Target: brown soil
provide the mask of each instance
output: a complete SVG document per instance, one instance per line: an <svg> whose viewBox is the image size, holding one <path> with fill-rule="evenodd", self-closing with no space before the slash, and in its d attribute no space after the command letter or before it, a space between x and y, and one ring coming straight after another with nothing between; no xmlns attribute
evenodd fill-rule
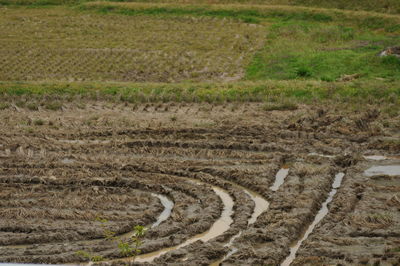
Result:
<svg viewBox="0 0 400 266"><path fill-rule="evenodd" d="M289 247L300 238L328 196L336 173L345 172L344 181L328 207L330 211L300 247L293 264L333 264L400 263L400 229L400 176L366 176L362 173L372 165L400 164L399 160L394 157L385 161L366 160L362 155L398 155L400 117L390 118L376 111L351 112L341 107L301 106L298 110L264 112L260 104L225 104L221 105L168 103L164 104L144 104L136 107L95 101L82 110L66 103L62 111L31 111L23 109L0 111L0 216L0 262L70 263L84 261L75 253L80 250L89 250L110 260L122 257L115 244L104 239L102 228L96 217L108 219L107 228L121 235L130 231L135 224L151 226L163 209L160 200L150 193L163 194L175 203L170 217L159 225L148 230L141 251L146 253L177 245L198 234L207 231L220 216L224 207L221 200L212 189L212 185L225 189L234 200L231 229L205 243L199 241L154 259L154 264L206 265L219 260L230 251L224 246L236 233L243 232L232 244L239 250L221 263L240 265L280 264L289 253ZM270 204L268 210L260 215L254 224L247 225L255 204L242 188L232 184L238 184L263 196ZM289 167L289 174L276 192L270 189L279 170L282 166ZM203 181L202 186L195 183L193 179ZM117 265L123 262L115 261L107 263ZM309 153L333 156L324 157Z"/></svg>

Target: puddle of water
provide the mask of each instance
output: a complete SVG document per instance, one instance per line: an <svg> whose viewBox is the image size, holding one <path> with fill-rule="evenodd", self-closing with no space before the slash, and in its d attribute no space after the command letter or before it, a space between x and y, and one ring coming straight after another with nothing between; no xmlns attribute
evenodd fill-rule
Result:
<svg viewBox="0 0 400 266"><path fill-rule="evenodd" d="M198 241L206 242L222 234L228 230L233 220L232 218L234 202L230 195L224 190L213 185L212 188L216 194L220 197L223 203L224 207L220 218L212 225L210 229L203 233L196 235L179 245L162 249L149 253L137 256L134 261L139 263L146 262L151 262L155 259L171 251L179 249ZM227 181L230 184L242 190L249 195L255 204L252 216L248 219L248 224L251 224L255 222L260 214L267 210L269 206L269 202L265 200L262 196L255 192L247 189L235 183ZM220 260L211 264L213 265L219 265L224 260L238 251L235 247L232 247L230 251ZM235 239L239 237L242 233L242 230L239 233L232 237L225 247L232 246ZM132 258L127 258L123 259L110 260L109 262L115 261L124 262L132 262ZM203 186L203 183L197 180L191 180L189 181ZM163 221L165 220L170 216L168 215ZM172 203L171 210L173 206L173 201ZM168 204L170 203L164 202Z"/></svg>
<svg viewBox="0 0 400 266"><path fill-rule="evenodd" d="M240 232L232 237L229 242L224 245L224 247L229 247L233 245L234 240L241 236L243 231L240 231ZM234 246L233 249L235 249Z"/></svg>
<svg viewBox="0 0 400 266"><path fill-rule="evenodd" d="M374 166L366 170L364 173L367 176L382 175L386 175L393 176L400 175L400 165L387 165L383 166Z"/></svg>
<svg viewBox="0 0 400 266"><path fill-rule="evenodd" d="M152 196L159 198L161 202L164 207L164 209L161 214L157 217L156 221L151 225L151 228L153 228L159 225L164 221L168 219L170 216L174 205L173 201L172 201L165 196L161 195L162 194L151 193ZM135 232L131 231L120 235L119 237L124 238L130 238L135 234L133 233Z"/></svg>
<svg viewBox="0 0 400 266"><path fill-rule="evenodd" d="M179 245L172 247L165 248L157 251L137 256L134 262L152 262L156 258L170 251L176 250L191 244L199 240L205 242L222 234L229 229L231 224L233 221L232 217L233 212L233 208L234 202L230 195L224 190L220 188L213 186L214 191L221 199L223 203L224 207L220 218L216 221L214 223L209 230L203 233L197 235L187 240L183 243ZM128 258L129 262L132 258Z"/></svg>
<svg viewBox="0 0 400 266"><path fill-rule="evenodd" d="M61 160L62 163L67 164L71 164L75 162L75 160L73 159L65 158Z"/></svg>
<svg viewBox="0 0 400 266"><path fill-rule="evenodd" d="M152 193L152 196L159 198L164 208L163 212L160 214L156 221L152 224L151 228L153 228L159 225L170 217L172 209L174 205L174 203L166 197L162 195Z"/></svg>
<svg viewBox="0 0 400 266"><path fill-rule="evenodd" d="M387 156L379 155L369 155L367 156L363 156L365 159L370 160L377 160L375 161L387 160L391 159L395 160L399 160L400 158L400 156L396 155Z"/></svg>
<svg viewBox="0 0 400 266"><path fill-rule="evenodd" d="M62 143L77 144L108 144L112 141L108 140L87 140L69 139L54 139L55 141L64 142Z"/></svg>
<svg viewBox="0 0 400 266"><path fill-rule="evenodd" d="M269 202L267 201L262 197L258 194L252 191L242 188L246 191L244 192L249 195L254 202L255 204L254 209L252 215L248 221L248 225L255 223L259 215L260 215L269 208Z"/></svg>
<svg viewBox="0 0 400 266"><path fill-rule="evenodd" d="M336 194L337 190L340 186L343 178L344 177L344 173L338 173L335 177L334 181L332 185L332 189L330 192L328 197L315 217L314 221L312 223L307 229L303 236L295 245L290 248L290 253L288 257L282 262L281 266L288 266L292 263L295 258L297 252L301 245L304 240L306 240L317 224L328 214L329 210L327 206L332 200L334 195Z"/></svg>
<svg viewBox="0 0 400 266"><path fill-rule="evenodd" d="M379 160L377 161L381 160L384 160L389 159L385 156L379 155L370 155L368 156L363 156L365 159L370 160Z"/></svg>
<svg viewBox="0 0 400 266"><path fill-rule="evenodd" d="M289 168L287 167L283 167L277 172L274 184L269 188L273 191L277 191L282 184L283 184L285 179L287 176L289 172Z"/></svg>
<svg viewBox="0 0 400 266"><path fill-rule="evenodd" d="M336 156L328 155L320 154L313 152L308 154L310 156L316 156L328 158L333 158Z"/></svg>
<svg viewBox="0 0 400 266"><path fill-rule="evenodd" d="M251 216L248 221L248 225L250 225L256 222L257 218L265 211L269 208L269 202L264 199L264 198L257 193L253 191L249 190L244 187L239 185L232 182L228 182L234 186L239 188L245 192L253 200L255 204L253 212ZM221 263L234 254L239 250L233 246L234 240L241 236L243 231L240 231L240 232L232 237L229 242L224 245L224 247L231 247L230 251L222 258L210 264L210 266L219 266L220 264Z"/></svg>

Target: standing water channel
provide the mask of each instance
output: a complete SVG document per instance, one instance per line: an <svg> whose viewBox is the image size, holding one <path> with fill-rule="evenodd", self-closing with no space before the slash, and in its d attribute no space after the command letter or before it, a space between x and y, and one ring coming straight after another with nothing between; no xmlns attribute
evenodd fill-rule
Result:
<svg viewBox="0 0 400 266"><path fill-rule="evenodd" d="M216 220L209 230L203 233L194 236L188 239L184 242L175 246L166 248L137 256L134 261L140 263L147 262L151 262L155 259L169 252L182 248L200 240L201 241L206 242L222 234L228 230L233 221L232 217L234 202L228 192L221 188L216 186L211 187L220 198L224 206L221 216ZM255 223L257 219L263 212L267 210L269 206L269 202L265 200L262 196L255 192L233 182L225 180L226 182L243 191L252 199L255 205L253 212L248 221L248 225ZM171 212L173 206L173 202L169 202L168 198L161 195L153 194L160 199L165 208L157 220L152 226L153 227L157 226L168 218ZM212 265L218 265L223 261L235 253L237 250L233 245L234 240L242 234L242 230L240 232L232 237L225 247L231 247L231 250L221 259L211 264ZM277 174L275 183L278 183L276 190L283 182L288 173L288 168L282 168ZM117 261L132 262L133 258L127 258L123 259L117 259L111 261ZM191 180L199 185L204 185L206 184L197 180Z"/></svg>
<svg viewBox="0 0 400 266"><path fill-rule="evenodd" d="M218 187L214 186L212 188L216 194L220 197L223 203L224 207L220 218L216 220L209 230L203 233L194 236L179 245L162 249L157 251L137 256L134 262L151 262L155 259L170 251L176 250L182 248L191 244L199 240L206 242L213 238L218 236L222 234L230 228L230 225L233 221L231 217L233 213L233 208L234 202L230 195L224 190ZM132 260L129 257L128 260Z"/></svg>
<svg viewBox="0 0 400 266"><path fill-rule="evenodd" d="M286 166L284 166L277 172L274 184L269 188L273 191L277 191L282 184L283 184L285 179L287 176L289 172L289 168Z"/></svg>
<svg viewBox="0 0 400 266"><path fill-rule="evenodd" d="M393 176L400 175L400 165L383 165L381 166L374 166L366 170L364 173L367 176L384 175Z"/></svg>
<svg viewBox="0 0 400 266"><path fill-rule="evenodd" d="M166 197L162 195L158 194L152 193L152 196L154 196L160 199L161 202L164 207L164 209L157 219L156 222L153 223L151 227L152 228L156 227L164 221L168 219L171 214L172 209L174 205L174 203Z"/></svg>
<svg viewBox="0 0 400 266"><path fill-rule="evenodd" d="M322 205L321 209L320 209L311 225L308 227L303 236L300 240L298 240L296 244L290 248L290 253L288 257L282 262L281 266L288 266L292 263L295 258L297 252L301 245L304 240L306 240L317 224L328 214L329 210L327 206L332 200L334 195L336 194L337 190L340 186L343 178L344 177L344 173L338 173L335 177L334 181L332 185L332 188L327 199L326 200Z"/></svg>
<svg viewBox="0 0 400 266"><path fill-rule="evenodd" d="M255 223L257 219L264 211L268 210L269 206L269 202L265 200L262 196L257 193L235 183L229 182L232 185L244 191L253 201L255 205L252 215L248 221L248 225ZM223 246L226 247L231 247L230 251L222 258L210 264L210 266L217 266L224 261L237 252L238 250L233 244L234 240L241 236L243 231L241 231L232 237L228 243ZM277 173L275 177L275 183L269 188L273 191L277 191L283 183L289 172L289 168L287 166L283 166Z"/></svg>

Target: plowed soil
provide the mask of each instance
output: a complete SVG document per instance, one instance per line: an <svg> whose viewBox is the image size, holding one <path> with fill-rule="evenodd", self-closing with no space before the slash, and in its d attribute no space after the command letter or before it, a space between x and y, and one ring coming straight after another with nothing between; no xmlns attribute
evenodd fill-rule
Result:
<svg viewBox="0 0 400 266"><path fill-rule="evenodd" d="M59 111L17 109L0 111L0 262L75 263L86 261L75 252L83 250L104 256L107 264L140 263L123 259L115 243L104 239L102 226L95 218L100 217L109 220L105 227L123 236L131 231L135 224L149 227L141 249L144 254L179 245L199 234L206 233L228 208L215 188L225 191L234 202L228 230L222 230L214 237L205 242L197 241L162 254L150 262L154 264L195 265L223 264L228 265L276 265L281 263L312 222L329 194L336 174L344 173L343 181L328 207L329 211L299 248L292 265L341 264L400 264L400 175L398 171L400 147L399 139L400 119L386 116L371 106L367 111L351 112L345 108L333 106L301 106L295 111L263 111L260 103L210 105L177 103L130 105L113 104L108 102L92 102L83 109L67 104ZM165 208L156 194L165 196L174 203L170 216L158 225L151 227ZM289 168L288 175L276 191L270 189L280 168ZM394 166L394 173L364 174L371 166ZM368 160L365 155L380 155L389 156L384 160ZM267 210L255 215L255 206L259 207L268 202ZM265 199L257 204L251 193Z"/></svg>

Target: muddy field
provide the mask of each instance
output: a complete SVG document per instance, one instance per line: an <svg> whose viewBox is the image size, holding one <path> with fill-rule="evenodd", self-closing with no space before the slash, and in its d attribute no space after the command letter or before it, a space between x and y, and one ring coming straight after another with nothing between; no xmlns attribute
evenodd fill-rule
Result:
<svg viewBox="0 0 400 266"><path fill-rule="evenodd" d="M264 111L259 103L213 105L176 103L129 105L94 102L83 108L66 104L61 111L31 111L21 108L0 110L0 217L0 262L77 263L85 260L75 252L83 250L105 257L108 264L143 263L185 265L274 265L359 264L390 265L400 263L400 120L381 113L371 105L368 111L351 112L340 106L302 106L294 111ZM123 258L115 244L103 238L103 228L96 217L107 219L106 228L128 238L134 225L143 225L149 228L142 247L142 254L134 260Z"/></svg>

